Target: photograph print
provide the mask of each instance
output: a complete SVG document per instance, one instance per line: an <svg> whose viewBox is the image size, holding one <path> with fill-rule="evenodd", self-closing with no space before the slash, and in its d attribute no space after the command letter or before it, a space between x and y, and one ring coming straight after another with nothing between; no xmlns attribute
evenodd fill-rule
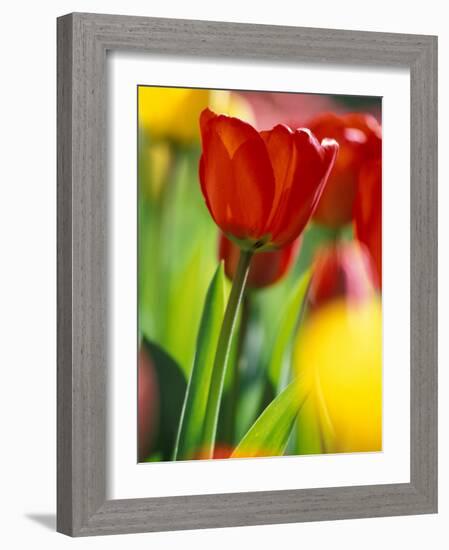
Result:
<svg viewBox="0 0 449 550"><path fill-rule="evenodd" d="M382 100L378 97L141 86L137 86L138 170L138 351L137 364L138 394L136 462L147 462L251 458L382 451Z"/></svg>

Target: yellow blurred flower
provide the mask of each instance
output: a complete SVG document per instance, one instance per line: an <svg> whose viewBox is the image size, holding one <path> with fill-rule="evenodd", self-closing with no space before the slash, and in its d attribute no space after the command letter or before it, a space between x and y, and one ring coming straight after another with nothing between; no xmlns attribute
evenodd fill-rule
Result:
<svg viewBox="0 0 449 550"><path fill-rule="evenodd" d="M333 300L316 311L307 318L296 339L294 353L294 361L301 384L301 390L308 393L309 409L314 411L322 440L326 452L348 452L379 451L382 447L382 324L381 303L378 297L374 297L359 303L349 303L343 299Z"/></svg>
<svg viewBox="0 0 449 550"><path fill-rule="evenodd" d="M199 115L206 107L210 106L217 112L238 117L251 122L252 112L248 102L234 92L199 89L140 86L138 90L138 108L139 126L149 133L153 140L171 140L184 145L199 141Z"/></svg>
<svg viewBox="0 0 449 550"><path fill-rule="evenodd" d="M166 179L173 164L173 151L168 142L164 141L161 141L147 146L145 153L146 153L147 171L147 180L141 179L148 184L142 186L142 191L144 192L148 191L154 198L159 196L165 184Z"/></svg>
<svg viewBox="0 0 449 550"><path fill-rule="evenodd" d="M170 139L185 144L189 143L197 139L199 135L198 119L201 112L209 103L209 90L179 88L157 87L140 86L138 90L138 107L139 125L150 133L152 139Z"/></svg>
<svg viewBox="0 0 449 550"><path fill-rule="evenodd" d="M210 94L210 99L209 106L211 110L218 114L224 114L229 116L236 117L250 124L254 124L254 115L253 110L249 102L241 95L235 92L223 90L212 90Z"/></svg>

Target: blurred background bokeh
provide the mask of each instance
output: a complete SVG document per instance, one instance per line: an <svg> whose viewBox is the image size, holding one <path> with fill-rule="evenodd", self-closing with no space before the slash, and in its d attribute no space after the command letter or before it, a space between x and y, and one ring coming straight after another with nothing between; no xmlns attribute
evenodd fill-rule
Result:
<svg viewBox="0 0 449 550"><path fill-rule="evenodd" d="M267 405L297 376L308 397L299 414L284 454L369 451L381 450L381 313L380 298L381 276L381 98L369 97L257 92L237 92L139 86L138 91L138 152L139 264L138 268L139 364L139 461L171 460L188 378L194 357L199 323L207 289L220 260L224 261L226 276L231 279L237 258L232 244L220 234L204 203L198 180L198 164L201 152L198 117L204 108L240 118L262 131L282 122L290 127L310 127L319 138L334 137L341 144L337 164L315 216L299 240L283 251L256 255L231 352L218 428L216 458L226 458Z"/></svg>

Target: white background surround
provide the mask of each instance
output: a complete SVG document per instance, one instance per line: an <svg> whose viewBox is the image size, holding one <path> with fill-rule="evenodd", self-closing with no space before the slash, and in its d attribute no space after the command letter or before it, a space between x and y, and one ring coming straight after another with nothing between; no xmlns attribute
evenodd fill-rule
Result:
<svg viewBox="0 0 449 550"><path fill-rule="evenodd" d="M278 0L273 3L258 3L229 0L222 3L203 0L166 0L158 4L141 0L50 0L44 3L19 1L5 4L2 14L1 52L2 84L0 88L1 132L1 173L0 230L2 266L0 272L1 366L2 378L0 408L3 450L0 454L2 543L5 548L21 548L30 545L52 549L78 548L117 549L127 545L137 549L221 549L253 547L262 550L285 545L318 549L335 548L376 550L398 544L409 549L446 548L449 515L448 438L449 400L441 398L439 403L440 425L440 499L438 515L399 517L184 532L126 535L72 540L54 532L56 449L56 390L56 255L56 125L56 16L73 11L85 11L152 16L412 33L439 34L440 142L440 182L449 182L449 169L445 159L449 145L448 133L444 131L449 119L449 41L444 4L436 0L405 5L387 0L366 3L350 0L293 3L289 0ZM439 344L440 360L439 385L443 397L449 392L449 346L445 334L449 325L449 274L448 246L440 246L439 312L442 337ZM439 239L444 243L449 233L449 217L446 213L449 196L448 185L440 185ZM399 211L407 208L402 200L395 206Z"/></svg>

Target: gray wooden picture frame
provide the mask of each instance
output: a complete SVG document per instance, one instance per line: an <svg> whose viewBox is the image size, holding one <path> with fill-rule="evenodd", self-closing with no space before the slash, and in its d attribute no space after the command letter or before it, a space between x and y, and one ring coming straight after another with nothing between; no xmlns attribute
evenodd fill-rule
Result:
<svg viewBox="0 0 449 550"><path fill-rule="evenodd" d="M437 37L429 36L286 27L75 13L58 18L58 339L58 436L57 531L76 536L236 526L430 513L437 512ZM107 50L118 50L203 57L363 64L409 68L411 76L411 376L411 478L409 483L361 486L116 500L106 499L106 387L108 363L107 342L108 306L107 299L108 191L106 173L106 54Z"/></svg>

